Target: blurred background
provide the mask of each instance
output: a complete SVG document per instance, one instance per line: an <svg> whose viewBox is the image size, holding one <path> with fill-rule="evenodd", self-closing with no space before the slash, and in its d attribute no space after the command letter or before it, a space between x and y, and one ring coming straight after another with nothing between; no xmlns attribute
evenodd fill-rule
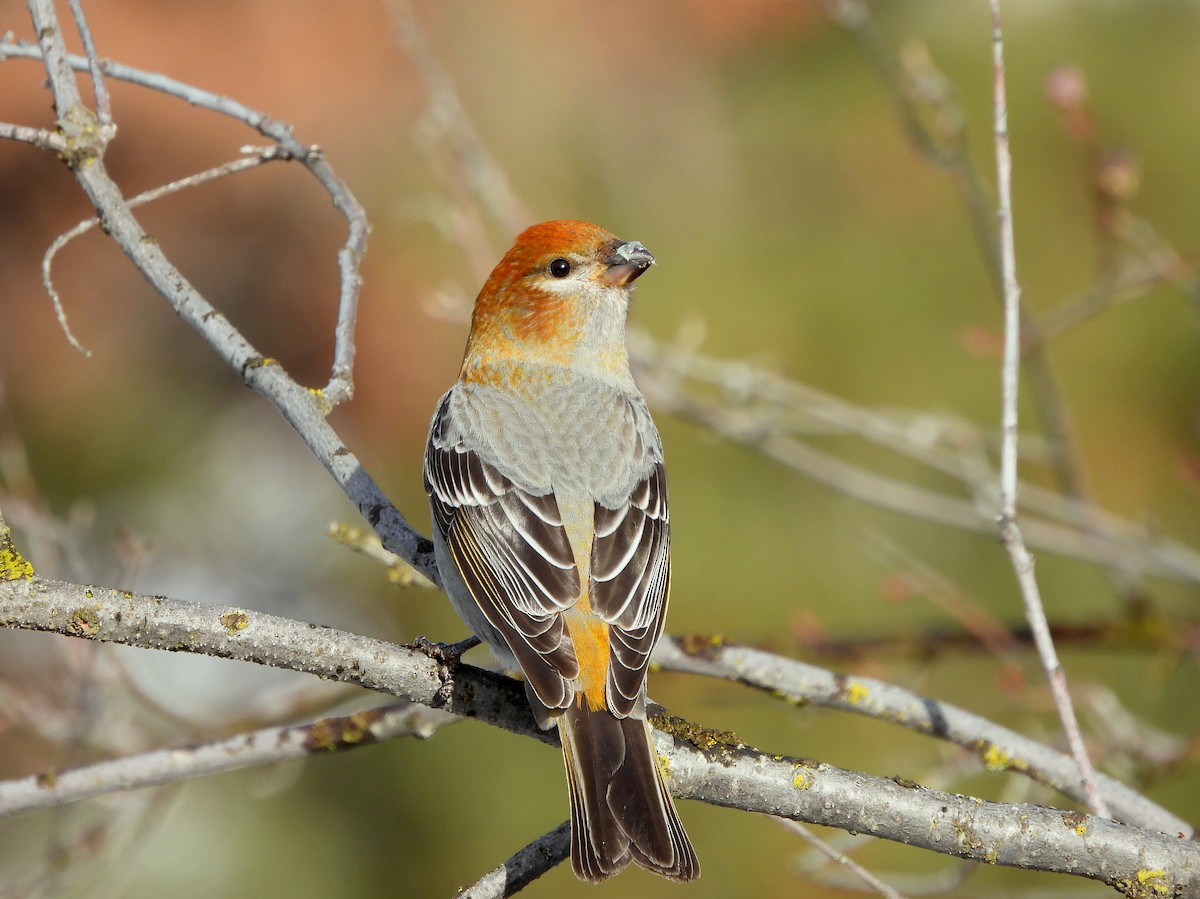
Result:
<svg viewBox="0 0 1200 899"><path fill-rule="evenodd" d="M456 375L473 295L520 225L562 216L591 220L650 247L660 263L638 286L632 317L670 468L675 559L670 633L714 633L844 671L884 678L984 715L1056 746L1061 743L1007 558L992 535L932 521L934 493L987 520L1000 406L1000 311L988 244L993 202L990 20L985 2L609 1L602 9L551 2L277 3L126 1L85 6L100 55L227 95L293 125L301 142L318 144L366 207L372 224L358 327L355 397L331 421L406 517L428 532L419 461L433 404ZM1095 760L1187 820L1199 821L1200 641L1200 293L1192 266L1200 237L1200 2L1005 3L1018 274L1036 333L1023 389L1024 477L1045 503L1028 514L1061 524L1072 540L1034 547L1040 584ZM142 281L111 242L93 230L57 255L53 279L86 358L67 343L41 281L40 259L53 239L90 213L69 171L48 153L0 141L0 503L18 544L43 575L262 610L395 641L466 636L440 594L390 585L382 568L325 536L330 522L360 524L350 506L267 403L250 392ZM452 895L568 815L561 763L553 749L466 722L433 736L0 822L0 896ZM14 777L379 702L377 697L243 664L88 645L39 634L0 631L0 777ZM183 272L257 347L311 387L328 380L344 224L301 168L276 163L153 203L137 214ZM1015 775L988 773L973 755L877 721L780 703L742 688L661 672L650 692L673 713L727 731L758 747L997 800L1071 804ZM844 880L774 822L687 802L681 810L705 869L688 896L845 896ZM106 162L128 196L223 162L260 138L239 123L110 79L118 134ZM1104 896L1109 890L1075 879L963 865L916 849L822 833L901 891L973 896ZM0 121L50 128L54 121L40 63L0 62ZM659 896L662 882L636 870L592 890L562 865L525 895ZM0 0L0 32L33 37L23 3ZM431 77L452 86L462 108L428 93ZM1101 540L1094 507L1123 520ZM463 150L472 133L498 168ZM881 509L897 485L922 490ZM830 473L810 453L846 466Z"/></svg>

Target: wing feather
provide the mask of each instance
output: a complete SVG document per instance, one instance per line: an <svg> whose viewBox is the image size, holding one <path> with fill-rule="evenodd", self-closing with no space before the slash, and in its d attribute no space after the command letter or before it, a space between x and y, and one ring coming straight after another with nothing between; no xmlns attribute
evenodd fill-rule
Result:
<svg viewBox="0 0 1200 899"><path fill-rule="evenodd" d="M580 581L571 547L553 494L538 496L522 490L478 453L448 438L447 418L450 395L446 396L435 416L424 464L425 489L430 498L433 519L467 588L490 624L503 636L539 700L549 708L564 708L574 695L571 682L578 674L578 664L560 613L579 599Z"/></svg>
<svg viewBox="0 0 1200 899"><path fill-rule="evenodd" d="M627 502L615 510L596 503L590 593L593 610L610 625L610 665L607 688L608 703L615 713L623 717L633 711L644 686L650 653L662 632L669 591L670 541L665 468L659 460L631 491Z"/></svg>

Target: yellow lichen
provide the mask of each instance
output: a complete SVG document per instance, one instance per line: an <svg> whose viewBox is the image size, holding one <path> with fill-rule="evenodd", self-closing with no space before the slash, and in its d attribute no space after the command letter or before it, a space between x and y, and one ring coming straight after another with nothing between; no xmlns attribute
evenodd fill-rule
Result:
<svg viewBox="0 0 1200 899"><path fill-rule="evenodd" d="M655 755L658 765L660 773L665 781L669 781L671 776L671 767L669 758L657 753L656 750Z"/></svg>
<svg viewBox="0 0 1200 899"><path fill-rule="evenodd" d="M1136 874L1136 883L1129 878L1122 878L1114 882L1114 886L1131 899L1157 899L1157 897L1167 897L1175 895L1175 887L1162 869L1141 869Z"/></svg>
<svg viewBox="0 0 1200 899"><path fill-rule="evenodd" d="M101 626L101 620L99 614L99 606L92 607L82 607L71 611L68 616L67 625L68 632L76 636L85 637L92 637L99 633Z"/></svg>
<svg viewBox="0 0 1200 899"><path fill-rule="evenodd" d="M703 656L726 645L729 641L722 635L686 634L677 638L680 649L689 656Z"/></svg>
<svg viewBox="0 0 1200 899"><path fill-rule="evenodd" d="M846 696L848 701L853 705L858 705L869 696L869 689L862 684L856 681L851 681L846 688Z"/></svg>
<svg viewBox="0 0 1200 899"><path fill-rule="evenodd" d="M701 750L720 751L743 748L746 746L735 733L718 731L706 729L683 719L665 714L658 714L650 717L650 721L653 726L679 739L686 740Z"/></svg>
<svg viewBox="0 0 1200 899"><path fill-rule="evenodd" d="M370 729L382 716L383 712L377 708L354 713L349 716L319 719L311 725L304 743L306 749L311 752L326 751L331 752L369 742L375 738Z"/></svg>
<svg viewBox="0 0 1200 899"><path fill-rule="evenodd" d="M250 620L247 614L241 610L232 610L223 614L219 619L220 623L227 631L230 637L235 637L249 626Z"/></svg>
<svg viewBox="0 0 1200 899"><path fill-rule="evenodd" d="M986 768L990 771L996 772L1006 770L1013 767L1012 757L993 743L987 743L981 757Z"/></svg>
<svg viewBox="0 0 1200 899"><path fill-rule="evenodd" d="M809 790L813 785L810 768L797 764L794 769L796 772L792 782L794 787L800 790L805 791Z"/></svg>
<svg viewBox="0 0 1200 899"><path fill-rule="evenodd" d="M12 542L8 526L2 526L0 530L0 580L12 581L17 580L28 580L33 578L35 574L33 566L21 555Z"/></svg>
<svg viewBox="0 0 1200 899"><path fill-rule="evenodd" d="M1087 824L1087 815L1080 812L1070 812L1063 815L1063 819L1066 826L1074 831L1077 835L1082 836L1086 834L1088 829Z"/></svg>
<svg viewBox="0 0 1200 899"><path fill-rule="evenodd" d="M1150 870L1142 869L1137 872L1138 883L1144 888L1149 888L1155 895L1162 896L1172 895L1172 889L1167 879L1165 871L1161 869Z"/></svg>
<svg viewBox="0 0 1200 899"><path fill-rule="evenodd" d="M320 388L310 388L305 390L315 398L323 415L327 415L331 413L334 407L325 394L324 389Z"/></svg>

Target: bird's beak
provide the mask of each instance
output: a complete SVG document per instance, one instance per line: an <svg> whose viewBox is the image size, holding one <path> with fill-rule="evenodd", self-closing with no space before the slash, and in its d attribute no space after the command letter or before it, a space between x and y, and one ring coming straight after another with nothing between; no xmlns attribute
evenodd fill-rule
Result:
<svg viewBox="0 0 1200 899"><path fill-rule="evenodd" d="M601 277L611 285L621 287L628 286L655 262L654 256L638 241L619 242L613 240L605 249L604 261L607 266Z"/></svg>

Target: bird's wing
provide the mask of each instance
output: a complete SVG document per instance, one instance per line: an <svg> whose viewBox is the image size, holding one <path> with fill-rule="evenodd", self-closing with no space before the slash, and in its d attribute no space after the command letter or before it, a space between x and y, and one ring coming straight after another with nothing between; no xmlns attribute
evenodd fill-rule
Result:
<svg viewBox="0 0 1200 899"><path fill-rule="evenodd" d="M669 591L670 569L670 535L665 468L658 460L631 492L627 501L614 510L597 503L589 595L593 611L610 624L610 664L607 686L608 706L622 718L633 710L644 686L649 655L662 632Z"/></svg>
<svg viewBox="0 0 1200 899"><path fill-rule="evenodd" d="M537 697L550 709L567 707L573 696L572 680L578 675L578 664L560 612L578 600L581 581L554 494L534 495L517 486L477 452L447 437L446 417L450 414L448 394L435 416L424 462L424 486L430 497L433 519L465 584L489 623L504 637Z"/></svg>

